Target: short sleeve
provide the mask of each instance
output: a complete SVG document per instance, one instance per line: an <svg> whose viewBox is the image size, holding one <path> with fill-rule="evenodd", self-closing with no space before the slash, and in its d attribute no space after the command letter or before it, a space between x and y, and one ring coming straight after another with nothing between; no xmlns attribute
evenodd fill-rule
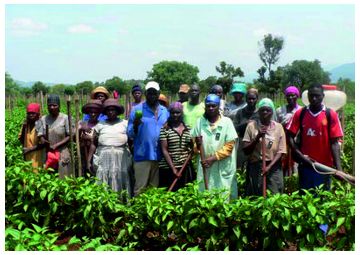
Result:
<svg viewBox="0 0 360 255"><path fill-rule="evenodd" d="M298 109L300 110L297 110L286 127L286 129L290 131L295 134L297 134L299 130L299 120L302 109Z"/></svg>
<svg viewBox="0 0 360 255"><path fill-rule="evenodd" d="M330 138L335 138L344 136L343 135L343 133L338 116L336 112L332 110L330 112L331 121L330 126Z"/></svg>
<svg viewBox="0 0 360 255"><path fill-rule="evenodd" d="M167 140L167 133L164 127L162 127L160 133L159 139L160 141L163 140Z"/></svg>
<svg viewBox="0 0 360 255"><path fill-rule="evenodd" d="M230 118L226 117L225 116L226 120L226 124L227 128L225 143L229 142L234 141L237 139L238 139L238 135L232 122Z"/></svg>
<svg viewBox="0 0 360 255"><path fill-rule="evenodd" d="M279 131L279 145L277 154L278 153L287 154L286 142L286 138L284 130L281 124L277 124L277 127Z"/></svg>
<svg viewBox="0 0 360 255"><path fill-rule="evenodd" d="M195 123L194 128L190 131L190 135L193 137L196 137L201 135L201 129L200 131L201 126L201 122L203 117L200 117Z"/></svg>
<svg viewBox="0 0 360 255"><path fill-rule="evenodd" d="M245 130L244 136L243 139L244 142L250 142L253 137L251 136L253 136L252 133L253 133L252 130L253 125L254 127L255 122L250 122L247 126Z"/></svg>
<svg viewBox="0 0 360 255"><path fill-rule="evenodd" d="M45 120L43 119L45 116L39 120L38 119L35 123L35 130L37 134L37 137L45 136L44 133L45 133L44 128L43 121Z"/></svg>

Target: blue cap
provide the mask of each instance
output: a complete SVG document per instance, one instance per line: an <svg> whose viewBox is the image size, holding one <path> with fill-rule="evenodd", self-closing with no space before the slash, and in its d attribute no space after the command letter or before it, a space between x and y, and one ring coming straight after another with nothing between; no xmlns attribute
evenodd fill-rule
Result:
<svg viewBox="0 0 360 255"><path fill-rule="evenodd" d="M211 94L207 96L205 100L205 104L212 103L216 103L214 104L220 105L220 99L217 95L213 94Z"/></svg>

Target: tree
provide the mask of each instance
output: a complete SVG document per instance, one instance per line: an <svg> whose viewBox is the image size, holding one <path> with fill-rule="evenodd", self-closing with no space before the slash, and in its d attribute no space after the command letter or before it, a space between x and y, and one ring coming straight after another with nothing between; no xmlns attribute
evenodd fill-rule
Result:
<svg viewBox="0 0 360 255"><path fill-rule="evenodd" d="M53 92L50 92L54 94L63 95L64 93L64 89L65 91L66 85L64 84L59 84L52 86L51 91Z"/></svg>
<svg viewBox="0 0 360 255"><path fill-rule="evenodd" d="M74 95L75 93L75 86L71 85L69 85L65 87L64 90L64 94L67 95Z"/></svg>
<svg viewBox="0 0 360 255"><path fill-rule="evenodd" d="M31 88L29 87L20 87L19 90L20 94L27 96L27 97L33 94L33 92Z"/></svg>
<svg viewBox="0 0 360 255"><path fill-rule="evenodd" d="M50 88L40 81L39 81L35 83L32 87L33 94L35 95L41 91L42 91L45 96L48 92L49 94Z"/></svg>
<svg viewBox="0 0 360 255"><path fill-rule="evenodd" d="M217 84L218 78L215 76L208 76L205 80L201 80L199 83L201 90L204 93L209 93L210 88L214 85Z"/></svg>
<svg viewBox="0 0 360 255"><path fill-rule="evenodd" d="M323 70L321 64L319 60L310 61L304 60L296 60L282 68L283 75L282 84L282 89L285 89L287 86L292 85L298 87L302 91L307 90L311 83L317 82L323 84L329 84L331 81L330 77L330 73Z"/></svg>
<svg viewBox="0 0 360 255"><path fill-rule="evenodd" d="M82 94L80 93L86 94L90 94L91 92L95 87L92 81L85 81L83 82L77 83L75 86L76 94L77 92L80 96Z"/></svg>
<svg viewBox="0 0 360 255"><path fill-rule="evenodd" d="M105 81L105 86L106 88L110 93L115 90L116 91L121 95L126 93L128 90L127 84L126 84L124 80L123 80L119 77L118 76L114 76L114 77Z"/></svg>
<svg viewBox="0 0 360 255"><path fill-rule="evenodd" d="M278 67L276 71L271 70L269 77L266 80L265 75L265 74L267 70L266 67L262 66L258 71L259 75L259 77L255 82L257 89L258 87L259 92L263 92L272 94L273 95L279 91L281 87L281 83L284 75L281 67Z"/></svg>
<svg viewBox="0 0 360 255"><path fill-rule="evenodd" d="M336 84L339 88L341 91L345 86L345 92L347 95L347 97L354 98L355 96L355 82L348 78L342 79L341 77L337 82Z"/></svg>
<svg viewBox="0 0 360 255"><path fill-rule="evenodd" d="M19 89L20 89L19 85L12 79L11 75L7 72L5 72L5 94L6 96L14 94L19 93Z"/></svg>
<svg viewBox="0 0 360 255"><path fill-rule="evenodd" d="M268 35L265 35L263 40L262 41L258 43L261 49L259 55L260 58L264 65L267 69L269 74L271 73L271 66L275 64L279 59L280 52L283 48L284 43L284 39L281 37L274 36L274 37L270 34L266 34Z"/></svg>
<svg viewBox="0 0 360 255"><path fill-rule="evenodd" d="M222 76L217 81L217 83L223 87L223 93L226 94L230 91L233 82L233 78L236 77L244 77L244 74L240 67L235 68L233 65L229 64L228 65L225 61L221 61L220 63L220 67L216 66L216 71L220 73Z"/></svg>
<svg viewBox="0 0 360 255"><path fill-rule="evenodd" d="M174 94L177 93L181 84L188 84L190 85L198 82L199 80L198 75L199 71L198 67L191 65L186 62L170 61L161 61L160 63L154 64L152 70L147 73L147 78L145 81L145 83L152 80L158 82L163 93L164 92L170 92Z"/></svg>

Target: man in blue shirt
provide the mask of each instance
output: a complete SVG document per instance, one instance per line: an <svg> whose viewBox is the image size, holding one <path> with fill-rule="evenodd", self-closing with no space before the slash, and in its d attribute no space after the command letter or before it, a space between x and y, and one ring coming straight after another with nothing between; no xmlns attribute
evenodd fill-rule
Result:
<svg viewBox="0 0 360 255"><path fill-rule="evenodd" d="M134 166L135 180L134 195L137 196L141 193L141 189L147 187L152 184L157 187L159 183L159 177L158 162L161 160L162 156L159 140L160 131L163 125L167 121L170 114L166 108L158 103L160 92L159 83L152 81L145 86L146 93L145 91L146 102L145 102L134 107L130 115L127 132L129 137L134 140ZM138 110L142 111L143 115L141 119L135 119L135 112Z"/></svg>

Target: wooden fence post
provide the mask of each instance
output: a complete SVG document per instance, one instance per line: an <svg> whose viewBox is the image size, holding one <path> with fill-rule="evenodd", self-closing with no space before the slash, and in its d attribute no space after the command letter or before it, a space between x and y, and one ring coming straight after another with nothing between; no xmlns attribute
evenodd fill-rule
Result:
<svg viewBox="0 0 360 255"><path fill-rule="evenodd" d="M69 95L66 101L67 102L68 118L70 133L70 139L71 157L71 161L73 172L73 178L76 179L76 173L74 157L74 153L73 138L73 128L72 124L71 109L71 99L70 95Z"/></svg>
<svg viewBox="0 0 360 255"><path fill-rule="evenodd" d="M79 133L79 95L75 95L75 101L76 119L76 142L77 148L78 166L78 177L82 177L82 165L81 158L80 147L80 143L79 138L80 140Z"/></svg>

